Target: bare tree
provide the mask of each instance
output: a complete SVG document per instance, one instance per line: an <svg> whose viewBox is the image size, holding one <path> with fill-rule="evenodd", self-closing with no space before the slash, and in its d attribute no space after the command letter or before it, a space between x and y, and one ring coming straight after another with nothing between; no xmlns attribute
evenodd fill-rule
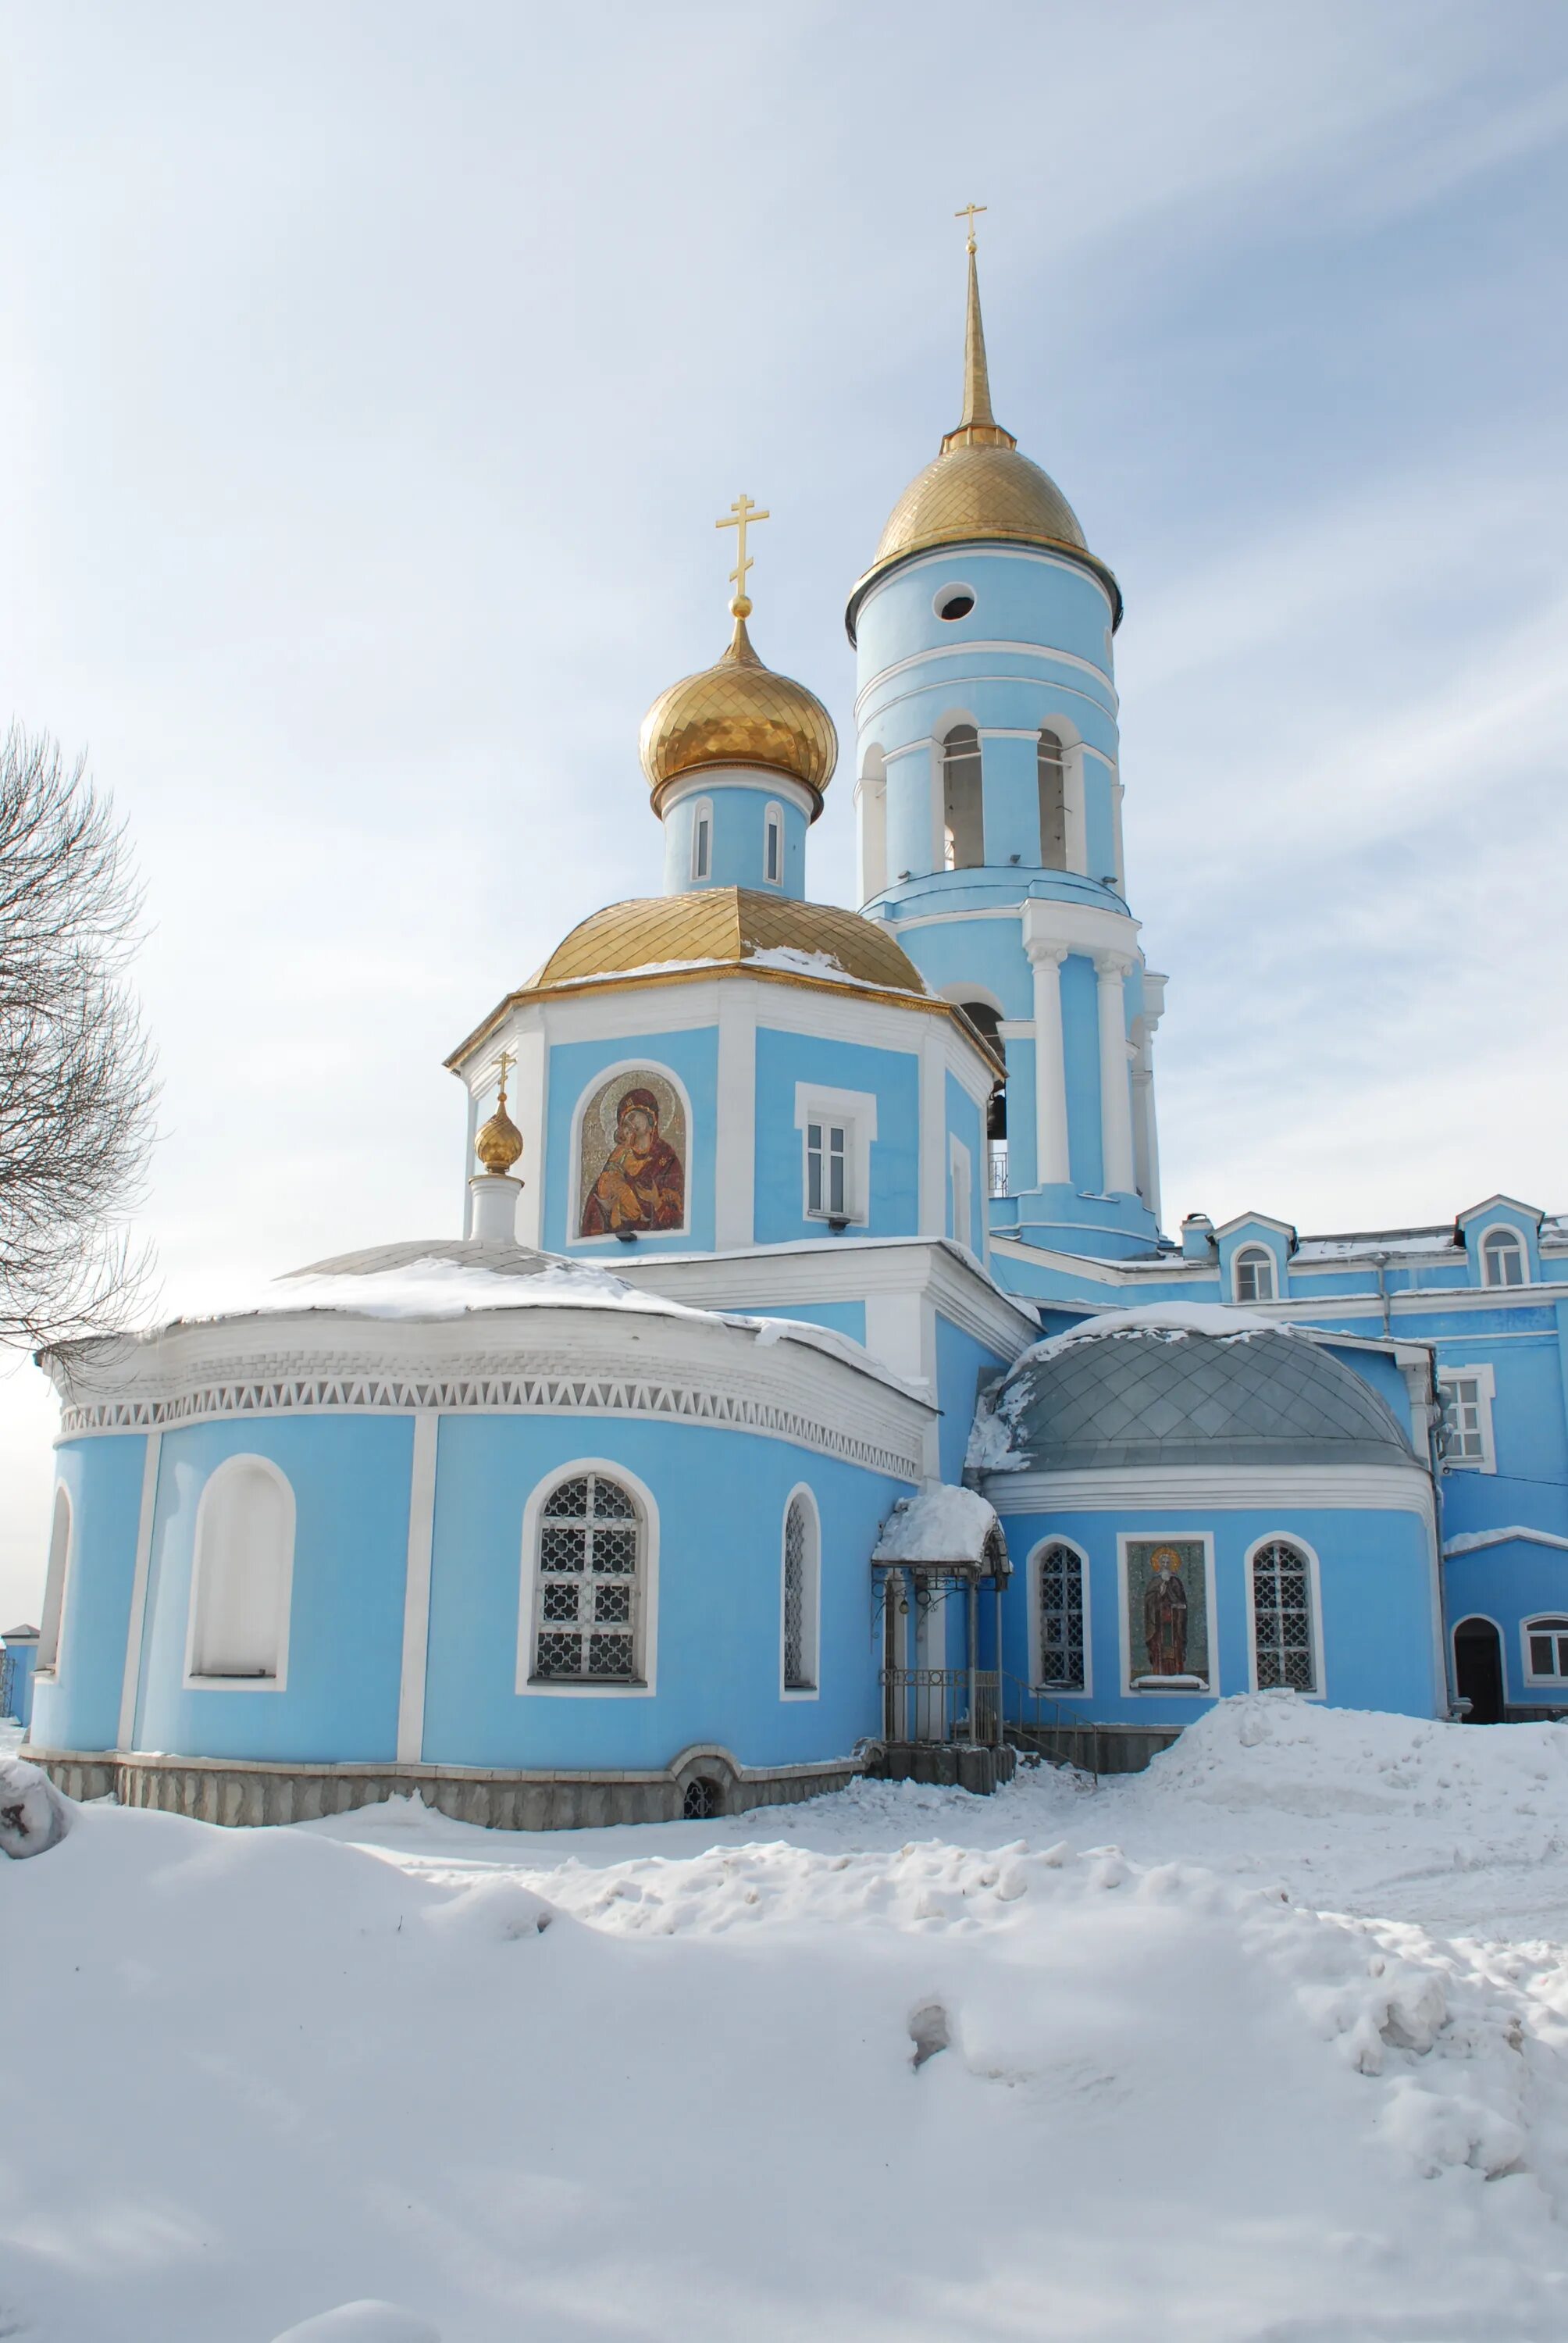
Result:
<svg viewBox="0 0 1568 2343"><path fill-rule="evenodd" d="M142 900L120 825L86 775L84 759L67 767L55 742L14 726L0 747L0 1344L52 1344L124 1324L145 1282L148 1262L129 1246L123 1220L137 1199L153 1137L154 1071L126 970L138 933Z"/></svg>

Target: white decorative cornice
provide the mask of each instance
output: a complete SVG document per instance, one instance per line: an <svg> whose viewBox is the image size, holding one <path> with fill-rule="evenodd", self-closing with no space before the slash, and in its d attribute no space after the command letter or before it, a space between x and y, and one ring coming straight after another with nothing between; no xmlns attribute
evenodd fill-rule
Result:
<svg viewBox="0 0 1568 2343"><path fill-rule="evenodd" d="M1184 1512L1304 1507L1408 1510L1430 1523L1435 1516L1430 1476L1413 1457L1407 1465L1156 1466L1040 1473L992 1473L980 1477L980 1489L1001 1516L1120 1510Z"/></svg>

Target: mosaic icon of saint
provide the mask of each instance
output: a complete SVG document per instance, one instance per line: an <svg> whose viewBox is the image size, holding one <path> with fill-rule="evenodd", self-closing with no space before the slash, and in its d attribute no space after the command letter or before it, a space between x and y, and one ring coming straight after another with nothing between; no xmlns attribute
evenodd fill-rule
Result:
<svg viewBox="0 0 1568 2343"><path fill-rule="evenodd" d="M684 1171L679 1156L660 1133L658 1102L651 1091L640 1087L627 1091L618 1104L616 1140L583 1206L581 1233L585 1237L613 1235L623 1230L678 1230L684 1222Z"/></svg>
<svg viewBox="0 0 1568 2343"><path fill-rule="evenodd" d="M1172 1546L1157 1547L1150 1559L1151 1578L1144 1597L1144 1630L1150 1674L1173 1676L1186 1674L1189 1599L1180 1572L1180 1557Z"/></svg>

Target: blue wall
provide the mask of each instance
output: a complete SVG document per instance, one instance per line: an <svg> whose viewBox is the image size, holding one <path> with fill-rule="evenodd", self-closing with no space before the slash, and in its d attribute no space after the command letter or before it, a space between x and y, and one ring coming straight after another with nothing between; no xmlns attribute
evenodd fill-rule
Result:
<svg viewBox="0 0 1568 2343"><path fill-rule="evenodd" d="M739 887L799 899L803 898L808 818L780 790L723 782L716 778L711 787L672 806L665 818L665 892L672 895L715 887ZM784 857L780 881L769 884L765 876L765 823L768 806L776 805L783 815ZM702 881L693 877L693 832L697 806L704 801L712 807L709 877Z"/></svg>
<svg viewBox="0 0 1568 2343"><path fill-rule="evenodd" d="M1257 1540L1271 1534L1302 1540L1319 1556L1323 1633L1322 1694L1330 1704L1425 1715L1446 1713L1447 1684L1438 1674L1432 1564L1427 1530L1416 1513L1401 1511L1286 1507L1214 1512L1171 1507L1148 1512L1058 1512L1048 1516L1002 1515L1015 1569L1004 1607L1005 1667L1015 1678L1032 1683L1027 1598L1029 1554L1045 1538L1062 1536L1088 1554L1091 1598L1091 1690L1085 1695L1050 1694L1062 1707L1100 1722L1162 1725L1189 1724L1212 1704L1207 1696L1129 1693L1124 1687L1121 1645L1118 1534L1135 1537L1214 1538L1214 1612L1211 1647L1218 1663L1217 1697L1245 1692L1251 1684L1245 1554Z"/></svg>
<svg viewBox="0 0 1568 2343"><path fill-rule="evenodd" d="M824 1236L825 1222L805 1217L802 1132L795 1126L796 1084L805 1082L875 1095L879 1134L870 1145L870 1215L866 1226L856 1223L857 1233L876 1236L911 1236L918 1231L920 1059L915 1053L828 1040L759 1026L756 1036L755 1239L759 1245Z"/></svg>
<svg viewBox="0 0 1568 2343"><path fill-rule="evenodd" d="M57 1682L41 1678L35 1684L32 1737L39 1746L95 1751L116 1746L125 1674L146 1450L145 1435L126 1433L64 1443L56 1452L58 1478L69 1493L73 1507L70 1560L61 1628Z"/></svg>
<svg viewBox="0 0 1568 2343"><path fill-rule="evenodd" d="M1517 1538L1448 1558L1445 1566L1449 1633L1472 1615L1490 1619L1500 1631L1507 1704L1540 1708L1568 1708L1568 1686L1528 1683L1522 1629L1532 1617L1568 1615L1568 1551Z"/></svg>

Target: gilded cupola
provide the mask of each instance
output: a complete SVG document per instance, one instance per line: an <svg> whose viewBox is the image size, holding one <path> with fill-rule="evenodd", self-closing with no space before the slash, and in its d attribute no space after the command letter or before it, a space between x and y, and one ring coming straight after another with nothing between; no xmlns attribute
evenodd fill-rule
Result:
<svg viewBox="0 0 1568 2343"><path fill-rule="evenodd" d="M1099 577L1111 593L1117 623L1122 610L1120 592L1111 570L1089 550L1082 528L1060 489L1044 470L1019 451L1015 437L996 421L992 407L979 290L975 242L971 232L968 244L968 286L962 409L959 424L944 435L939 455L908 486L887 521L871 566L851 592L847 622L853 641L859 607L869 587L890 569L921 553L944 546L994 542L1025 545L1066 554Z"/></svg>
<svg viewBox="0 0 1568 2343"><path fill-rule="evenodd" d="M731 577L739 588L729 606L734 623L731 641L717 663L668 687L652 704L641 726L639 749L657 815L668 789L681 778L712 768L744 767L777 773L801 784L811 795L811 820L815 820L837 759L837 732L825 707L804 685L768 669L751 646L746 625L753 606L745 590L747 526L768 517L743 496L732 506L732 518L718 525L739 529L739 563Z"/></svg>

